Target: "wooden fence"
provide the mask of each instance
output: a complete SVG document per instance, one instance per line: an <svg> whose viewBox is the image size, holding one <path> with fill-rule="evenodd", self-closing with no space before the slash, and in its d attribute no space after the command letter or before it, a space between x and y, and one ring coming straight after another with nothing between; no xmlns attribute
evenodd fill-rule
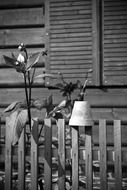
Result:
<svg viewBox="0 0 127 190"><path fill-rule="evenodd" d="M98 189L104 190L108 190L108 184L107 169L108 165L107 152L107 138L108 140L107 131L107 126L108 124L106 120L100 120L95 122L94 121L94 126L89 127L85 126L80 128L75 126L70 128L71 134L70 138L71 146L70 150L71 166L70 179L72 190L78 190L80 186L84 189L89 190L96 189L98 187L94 188L93 167L93 153L97 146L93 143L93 137L92 133L95 125L98 125L99 132L98 135L98 139L99 147L98 145L99 159L98 161L99 165L99 174ZM52 119L45 119L42 123L44 131L44 154L40 155L37 153L39 153L38 126L39 125L38 121L35 121L31 134L30 149L31 175L30 179L31 186L31 190L35 190L38 189L38 178L39 180L38 172L38 168L39 158L44 163L43 178L43 186L45 190L51 190L53 183L53 148L52 129L53 125L57 128L58 132L56 136L57 138L57 151L58 171L57 186L59 190L65 190L65 184L67 181L66 162L68 155L66 146L67 144L66 129L69 123L63 119L58 120L55 124ZM113 146L114 158L113 162L114 172L114 190L122 190L122 172L122 146L121 120L115 120L110 122L113 128ZM18 157L18 190L24 190L26 185L26 181L25 172L26 172L25 165L26 158L25 151L26 147L25 136L26 130L24 129L20 138L18 145L18 149L17 153ZM13 149L9 140L9 134L6 129L5 150L5 190L12 190L12 165L13 161L12 150ZM80 142L79 137L81 133L84 140L82 145L85 152L85 156L83 164L85 168L85 172L82 177L84 185L81 185L81 179L79 181L80 173L79 169L80 159ZM84 137L82 132L84 129Z"/></svg>

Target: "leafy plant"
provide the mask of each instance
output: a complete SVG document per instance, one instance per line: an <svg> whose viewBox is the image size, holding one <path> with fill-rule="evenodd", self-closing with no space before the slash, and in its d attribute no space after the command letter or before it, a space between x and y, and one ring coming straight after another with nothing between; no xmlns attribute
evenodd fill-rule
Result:
<svg viewBox="0 0 127 190"><path fill-rule="evenodd" d="M15 70L23 75L24 83L25 95L25 99L22 103L22 101L16 101L10 104L4 111L4 113L8 113L9 115L7 120L6 121L6 126L7 124L9 131L10 129L10 134L12 145L16 144L27 121L28 120L30 132L31 130L32 124L31 111L31 107L34 107L38 109L48 107L48 103L49 105L51 102L51 98L50 96L47 100L46 98L42 103L40 101L33 99L32 98L31 93L31 89L35 79L36 68L35 66L39 61L40 57L43 56L47 55L47 52L45 51L38 52L34 53L29 56L27 52L27 50L24 44L23 43L19 45L18 50L19 48L19 54L17 58L12 52L11 57L9 57L5 55L3 56L6 64L14 68Z"/></svg>
<svg viewBox="0 0 127 190"><path fill-rule="evenodd" d="M41 74L36 76L36 64L38 63L41 56L43 57L47 55L47 52L43 50L44 51L34 53L30 55L29 56L26 48L24 44L20 44L18 48L19 52L18 57L15 56L12 52L11 57L9 57L5 55L3 56L6 64L10 66L15 69L15 71L20 73L23 76L24 82L25 97L24 101L15 101L10 104L4 111L4 113L8 114L6 121L6 126L9 131L9 137L12 144L13 146L17 143L19 139L23 129L27 122L28 122L30 133L31 131L32 126L33 122L33 119L31 115L31 108L42 110L44 107L46 110L46 117L52 117L56 119L61 118L66 118L66 119L70 118L74 102L75 101L77 100L82 101L86 92L86 88L88 80L88 74L93 71L91 70L90 70L86 73L86 77L83 85L78 79L75 83L65 81L64 76L60 73L59 72L57 76L49 73L44 72ZM36 80L42 78L45 83L44 82L45 87L58 89L64 98L58 105L53 105L52 95L46 98L41 101L38 99L34 99L32 96L32 86ZM60 81L54 85L50 84L51 83L46 83L46 78L53 79L57 79ZM70 128L66 129L66 139L70 141ZM77 90L78 88L79 92L76 98L74 100L72 96L75 90ZM71 188L71 182L67 180L68 186L69 184L68 188ZM38 180L39 182L40 187L43 188L43 186L42 182ZM40 135L42 128L41 129L38 136L38 139ZM54 145L57 140L56 138L53 142L54 143ZM70 163L69 166L70 168Z"/></svg>
<svg viewBox="0 0 127 190"><path fill-rule="evenodd" d="M49 73L44 72L41 74L36 76L36 64L38 63L41 56L43 57L47 55L47 51L42 50L44 51L34 53L30 55L28 55L27 49L23 43L21 43L18 48L19 52L19 54L17 58L14 54L14 53L11 54L11 58L5 55L3 56L6 64L12 67L23 76L24 82L25 95L25 99L22 103L22 101L16 101L11 103L4 111L4 113L8 113L8 119L6 120L6 124L8 128L10 131L10 136L12 144L13 145L17 143L23 129L27 121L28 121L29 126L29 130L31 131L32 123L33 118L31 118L31 108L35 108L39 110L46 108L46 117L54 117L55 119L62 118L69 118L71 115L72 110L73 106L75 100L83 100L88 80L88 74L93 70L89 70L86 74L86 76L84 84L82 86L82 83L78 80L74 83L70 82L66 82L63 77L62 73L58 73L58 75L57 76ZM33 99L31 90L34 83L38 78L42 78L45 83L45 87L49 88L51 87L57 89L59 89L60 92L64 98L58 105L54 106L52 100L52 95L51 95L43 100L42 102L38 99ZM49 84L51 83L46 84L45 80L46 78L53 79L57 79L62 82L56 83L55 85ZM76 99L72 99L72 95L76 89L79 89L79 93Z"/></svg>
<svg viewBox="0 0 127 190"><path fill-rule="evenodd" d="M54 109L49 112L48 117L53 117L57 119L60 118L66 118L66 119L70 118L74 102L75 101L82 101L84 100L84 96L86 92L86 88L88 80L88 74L92 72L92 69L91 69L86 73L86 77L83 85L82 85L81 81L77 80L78 81L74 83L70 82L66 82L63 77L62 73L58 73L59 75L59 79L61 79L61 82L54 85L54 88L56 88L60 90L60 93L62 93L62 96L66 98L60 102ZM79 91L79 92L76 99L74 99L73 100L72 95L77 88Z"/></svg>

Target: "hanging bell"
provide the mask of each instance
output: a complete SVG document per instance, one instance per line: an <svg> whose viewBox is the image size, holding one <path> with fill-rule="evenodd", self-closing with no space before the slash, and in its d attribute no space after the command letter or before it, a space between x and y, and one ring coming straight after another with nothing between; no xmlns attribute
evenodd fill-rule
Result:
<svg viewBox="0 0 127 190"><path fill-rule="evenodd" d="M71 116L70 120L69 121L69 125L72 126L92 126L93 124L92 115L89 103L87 102L89 101L75 101Z"/></svg>

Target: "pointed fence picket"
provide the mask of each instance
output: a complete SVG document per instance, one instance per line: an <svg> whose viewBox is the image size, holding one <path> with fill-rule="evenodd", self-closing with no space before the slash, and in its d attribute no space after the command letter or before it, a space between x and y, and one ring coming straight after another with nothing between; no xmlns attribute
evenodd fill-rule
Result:
<svg viewBox="0 0 127 190"><path fill-rule="evenodd" d="M58 139L58 189L65 190L66 176L66 136L65 132L68 122L63 119L58 120L55 124L52 119L44 119L44 155L42 155L42 159L44 163L44 183L43 185L45 190L52 190L52 183L53 179L52 174L52 125L57 125L58 129L58 135L57 133ZM108 190L107 169L107 120L99 120L98 124L99 126L99 157L100 171L99 169L100 175L100 190ZM114 137L114 152L115 158L114 162L115 184L115 190L122 190L122 156L121 151L122 153L121 132L121 121L119 120L112 121L113 125ZM84 144L85 154L85 176L84 174L85 188L87 190L91 190L93 187L93 150L92 131L92 127L84 126L85 130L85 140ZM79 190L79 127L73 126L71 129L71 152L72 186L72 190ZM31 136L31 190L38 190L38 125L38 121L35 121L32 129ZM25 143L26 137L25 139L26 131L24 127L24 129L18 143L18 190L24 190L25 188ZM5 190L12 190L12 162L13 158L12 153L12 147L10 142L9 135L8 131L6 130L5 155Z"/></svg>

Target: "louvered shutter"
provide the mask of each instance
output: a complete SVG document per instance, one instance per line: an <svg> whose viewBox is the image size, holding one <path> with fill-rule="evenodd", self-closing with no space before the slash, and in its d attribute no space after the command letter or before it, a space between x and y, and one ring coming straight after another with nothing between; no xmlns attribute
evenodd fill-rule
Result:
<svg viewBox="0 0 127 190"><path fill-rule="evenodd" d="M125 0L104 0L104 8L103 33L103 37L104 41L103 46L103 61L104 59L103 66L104 84L113 85L127 84L127 1Z"/></svg>
<svg viewBox="0 0 127 190"><path fill-rule="evenodd" d="M91 67L92 69L92 1L90 0L54 0L50 0L49 6L50 14L50 69L51 73L55 74L59 72L63 73L63 75L66 80L73 81L78 79L82 81L84 81L86 74ZM92 79L93 78L89 75L91 81Z"/></svg>

